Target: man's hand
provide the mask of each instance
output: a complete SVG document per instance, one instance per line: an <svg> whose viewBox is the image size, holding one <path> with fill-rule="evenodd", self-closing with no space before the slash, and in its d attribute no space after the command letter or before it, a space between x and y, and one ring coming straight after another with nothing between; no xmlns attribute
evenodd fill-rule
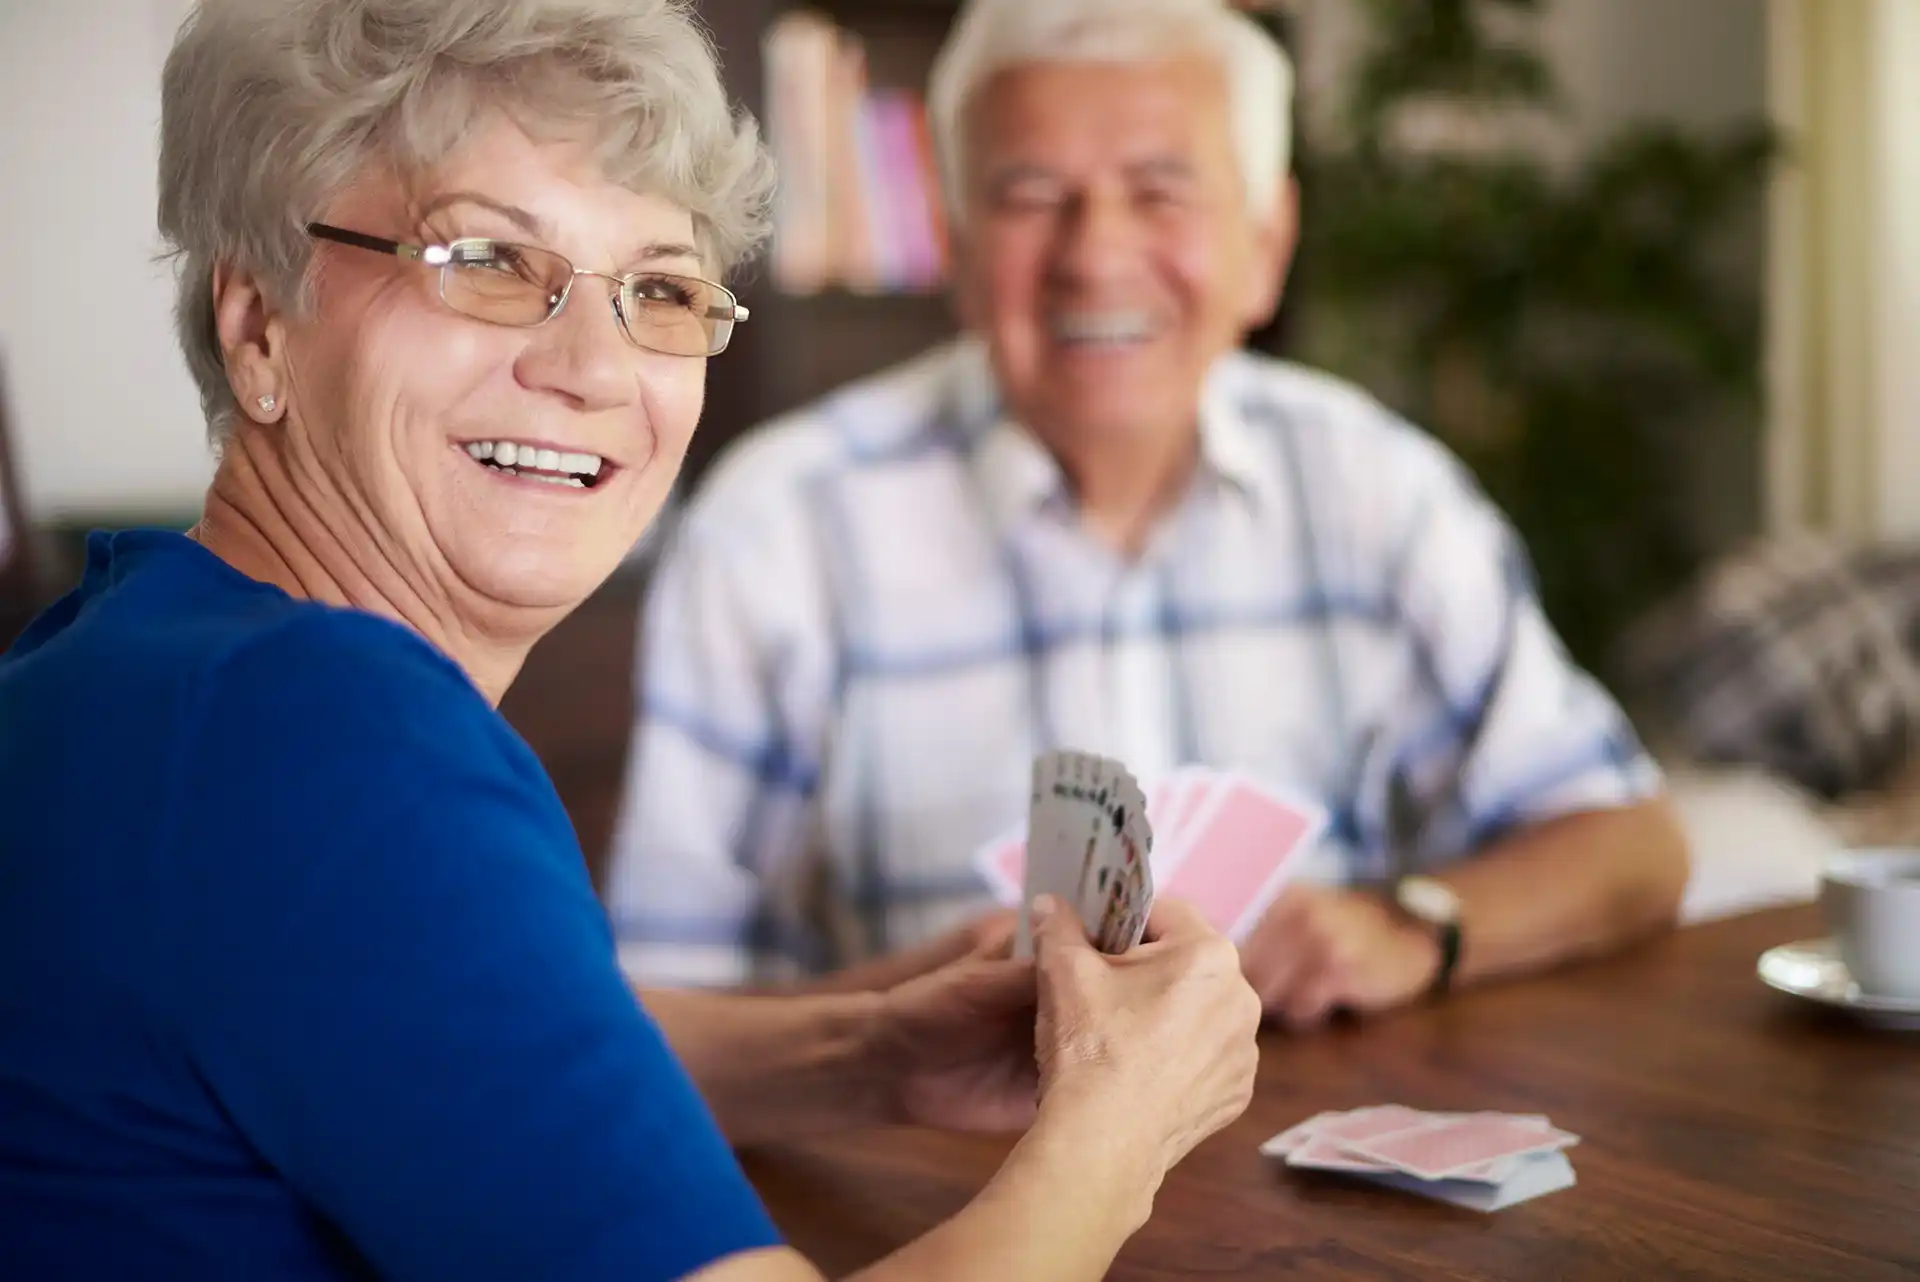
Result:
<svg viewBox="0 0 1920 1282"><path fill-rule="evenodd" d="M1349 891L1299 884L1284 891L1241 948L1242 967L1269 1015L1295 1028L1315 1027L1339 1007L1367 1013L1404 1004L1425 992L1439 966L1439 947L1429 932L1373 898Z"/></svg>
<svg viewBox="0 0 1920 1282"><path fill-rule="evenodd" d="M1037 1083L1034 1041L1036 1014L1035 972L1031 962L1008 960L1010 933L995 927L980 930L978 948L970 955L884 992L880 1049L897 1083L892 1113L898 1121L955 1130L1004 1131L1024 1129L1034 1117Z"/></svg>

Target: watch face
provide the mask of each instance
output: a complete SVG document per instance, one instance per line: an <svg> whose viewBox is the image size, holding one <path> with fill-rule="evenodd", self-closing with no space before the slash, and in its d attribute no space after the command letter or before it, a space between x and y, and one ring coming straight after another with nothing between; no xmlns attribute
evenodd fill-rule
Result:
<svg viewBox="0 0 1920 1282"><path fill-rule="evenodd" d="M1397 885L1395 897L1401 908L1415 918L1433 925L1440 925L1455 922L1459 914L1459 901L1457 895L1443 883L1428 877L1412 876L1404 879Z"/></svg>

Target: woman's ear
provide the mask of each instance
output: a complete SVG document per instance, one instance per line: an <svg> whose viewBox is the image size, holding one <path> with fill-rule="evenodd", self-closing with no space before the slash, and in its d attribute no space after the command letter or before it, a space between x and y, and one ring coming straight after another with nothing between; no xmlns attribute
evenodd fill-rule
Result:
<svg viewBox="0 0 1920 1282"><path fill-rule="evenodd" d="M1271 323L1279 307L1298 241L1300 204L1298 183L1289 172L1285 177L1270 214L1258 220L1254 229L1253 263L1247 278L1249 291L1244 319L1248 329L1259 329Z"/></svg>
<svg viewBox="0 0 1920 1282"><path fill-rule="evenodd" d="M216 265L211 283L214 323L230 385L242 414L253 421L264 424L277 422L286 414L290 385L285 368L285 333L280 320L255 275L226 262Z"/></svg>

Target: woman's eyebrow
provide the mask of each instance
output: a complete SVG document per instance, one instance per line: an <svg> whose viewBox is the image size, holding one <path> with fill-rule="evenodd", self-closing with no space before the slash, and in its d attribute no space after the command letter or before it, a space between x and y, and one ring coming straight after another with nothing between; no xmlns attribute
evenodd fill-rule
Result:
<svg viewBox="0 0 1920 1282"><path fill-rule="evenodd" d="M550 226L538 216L524 209L469 190L461 190L444 194L427 203L419 213L423 219L455 204L473 204L506 218L538 243L551 245L553 237ZM636 266L644 266L664 260L681 259L700 260L698 248L687 242L653 242L643 247L629 260Z"/></svg>
<svg viewBox="0 0 1920 1282"><path fill-rule="evenodd" d="M547 223L536 215L519 207L499 201L475 191L461 190L443 194L430 201L419 213L423 219L450 206L463 203L476 205L504 217L531 237L544 243L551 239L551 230Z"/></svg>
<svg viewBox="0 0 1920 1282"><path fill-rule="evenodd" d="M675 242L655 242L642 248L635 257L629 260L634 267L643 267L667 260L678 260L682 259L700 261L699 251L693 245Z"/></svg>

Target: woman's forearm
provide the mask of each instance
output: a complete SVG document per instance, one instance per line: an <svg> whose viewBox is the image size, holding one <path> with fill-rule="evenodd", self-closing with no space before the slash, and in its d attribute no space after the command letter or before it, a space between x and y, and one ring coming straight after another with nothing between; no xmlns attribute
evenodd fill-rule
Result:
<svg viewBox="0 0 1920 1282"><path fill-rule="evenodd" d="M980 1194L948 1222L856 1275L863 1282L1005 1282L1010 1278L1047 1278L1049 1282L1093 1282L1107 1275L1118 1249L1146 1222L1165 1171L1159 1159L1122 1140L1130 1129L1087 1112L1070 1118L1043 1112Z"/></svg>
<svg viewBox="0 0 1920 1282"><path fill-rule="evenodd" d="M951 1219L854 1277L862 1282L1004 1282L1008 1279L1045 1278L1052 1282L1093 1282L1105 1276L1122 1244L1146 1222L1165 1167L1156 1156L1123 1138L1134 1129L1089 1111L1066 1117L1044 1110L982 1193Z"/></svg>
<svg viewBox="0 0 1920 1282"><path fill-rule="evenodd" d="M1061 1109L1046 1109L982 1192L955 1216L881 1261L852 1276L846 1282L1007 1282L1011 1279L1045 1279L1049 1282L1094 1282L1105 1277L1123 1243L1146 1222L1165 1167L1160 1156L1122 1138L1131 1130L1121 1121L1089 1109L1070 1116ZM822 1275L794 1251L786 1248L731 1257L706 1268L688 1282L822 1282Z"/></svg>
<svg viewBox="0 0 1920 1282"><path fill-rule="evenodd" d="M765 997L665 989L640 991L640 997L706 1099L730 1142L742 1146L797 1138L888 1120L895 1093L893 1070L880 1050L883 998L869 992L799 997Z"/></svg>
<svg viewBox="0 0 1920 1282"><path fill-rule="evenodd" d="M1072 1282L1102 1278L1123 1242L1145 1222L1164 1171L1164 1160L1133 1137L1138 1129L1103 1112L1097 1101L1071 1102L1053 1099L979 1195L952 1219L856 1276L863 1282L996 1282L1029 1277ZM639 994L705 1096L730 1141L740 1145L786 1140L893 1119L897 1084L885 1047L883 999L875 993L777 998L676 990L648 990Z"/></svg>

